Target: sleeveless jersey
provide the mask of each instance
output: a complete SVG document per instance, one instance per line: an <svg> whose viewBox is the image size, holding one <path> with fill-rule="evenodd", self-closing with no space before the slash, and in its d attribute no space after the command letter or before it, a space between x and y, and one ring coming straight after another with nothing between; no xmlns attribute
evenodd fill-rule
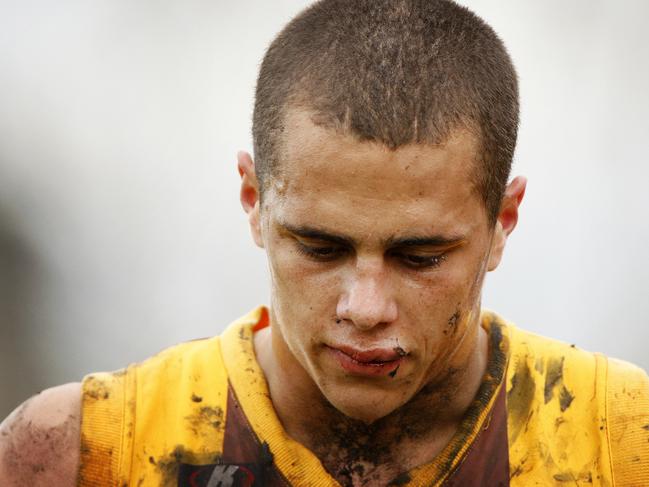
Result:
<svg viewBox="0 0 649 487"><path fill-rule="evenodd" d="M268 325L268 312L263 306L229 326L222 336L180 344L119 372L94 374L84 378L79 486L160 486L205 487L339 486L312 452L286 434L272 406L265 378L256 360L252 342L254 332ZM397 476L389 485L410 486L529 486L540 485L649 486L649 380L644 372L633 365L522 331L490 312L482 312L481 323L489 335L489 359L486 373L476 396L448 445L429 463Z"/></svg>

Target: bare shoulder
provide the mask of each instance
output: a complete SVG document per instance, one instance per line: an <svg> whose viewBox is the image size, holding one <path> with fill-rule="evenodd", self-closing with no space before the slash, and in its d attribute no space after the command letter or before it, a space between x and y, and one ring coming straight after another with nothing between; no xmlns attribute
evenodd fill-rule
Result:
<svg viewBox="0 0 649 487"><path fill-rule="evenodd" d="M0 485L10 487L27 485L36 487L54 485L64 487L76 485L80 446L81 383L71 383L46 390L26 401L0 424Z"/></svg>

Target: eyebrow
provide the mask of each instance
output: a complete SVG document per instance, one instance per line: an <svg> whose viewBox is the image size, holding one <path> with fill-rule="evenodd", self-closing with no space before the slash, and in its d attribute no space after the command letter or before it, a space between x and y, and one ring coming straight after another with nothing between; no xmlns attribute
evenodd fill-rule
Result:
<svg viewBox="0 0 649 487"><path fill-rule="evenodd" d="M392 237L387 240L387 247L415 247L419 246L424 247L424 246L437 247L451 247L463 243L466 239L462 236L448 236L437 235L433 236L429 236L397 238Z"/></svg>
<svg viewBox="0 0 649 487"><path fill-rule="evenodd" d="M349 237L335 234L310 226L296 226L286 223L279 223L280 226L289 232L304 238L315 239L347 246L356 246L356 241Z"/></svg>
<svg viewBox="0 0 649 487"><path fill-rule="evenodd" d="M426 246L435 247L451 247L462 243L467 239L463 236L459 235L448 236L438 235L426 236L391 237L384 241L384 246L389 248L400 247L422 247ZM308 226L295 226L288 223L280 223L279 225L289 232L300 237L324 241L346 246L353 247L358 243L352 238L348 236L333 233L316 227Z"/></svg>

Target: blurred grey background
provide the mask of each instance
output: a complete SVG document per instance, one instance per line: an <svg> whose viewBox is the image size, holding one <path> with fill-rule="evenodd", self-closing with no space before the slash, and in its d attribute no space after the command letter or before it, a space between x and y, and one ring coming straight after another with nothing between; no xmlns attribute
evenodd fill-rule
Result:
<svg viewBox="0 0 649 487"><path fill-rule="evenodd" d="M0 1L0 418L40 389L142 359L178 341L219 333L229 322L268 298L265 257L252 243L238 201L237 149L251 149L250 124L255 77L264 49L284 23L310 2L294 0L273 1L65 0ZM648 216L649 48L646 31L649 3L643 0L603 1L590 0L508 1L468 0L463 2L485 18L505 40L518 68L521 82L522 122L514 172L530 178L520 224L512 237L502 267L489 276L483 303L525 328L649 367L648 344L649 232Z"/></svg>

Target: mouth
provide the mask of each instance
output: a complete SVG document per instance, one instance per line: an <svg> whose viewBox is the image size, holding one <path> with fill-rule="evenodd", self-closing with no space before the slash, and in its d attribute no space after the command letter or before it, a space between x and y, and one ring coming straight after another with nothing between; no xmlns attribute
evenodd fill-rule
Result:
<svg viewBox="0 0 649 487"><path fill-rule="evenodd" d="M404 350L399 347L391 349L381 349L359 350L344 346L337 346L335 347L327 347L328 350L341 367L348 373L352 375L370 377L384 376L395 377L399 368L408 355Z"/></svg>

